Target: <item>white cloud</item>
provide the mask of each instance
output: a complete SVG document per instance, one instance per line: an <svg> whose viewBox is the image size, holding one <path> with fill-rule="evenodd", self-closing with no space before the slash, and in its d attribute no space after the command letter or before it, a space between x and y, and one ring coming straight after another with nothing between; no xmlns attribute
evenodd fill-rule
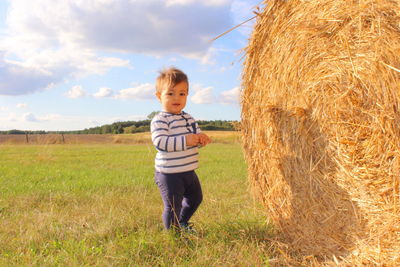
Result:
<svg viewBox="0 0 400 267"><path fill-rule="evenodd" d="M200 58L200 62L205 65L207 64L212 65L216 63L215 57L216 58L217 49L210 47L205 55Z"/></svg>
<svg viewBox="0 0 400 267"><path fill-rule="evenodd" d="M131 99L140 100L155 99L155 88L153 84L145 83L146 84L141 84L134 87L129 88L120 90L116 96L114 97L117 99Z"/></svg>
<svg viewBox="0 0 400 267"><path fill-rule="evenodd" d="M61 118L62 116L59 114L46 114L48 115L41 116L37 119L40 121L44 122L57 120Z"/></svg>
<svg viewBox="0 0 400 267"><path fill-rule="evenodd" d="M190 99L193 103L198 104L239 104L240 102L240 88L238 87L233 88L233 89L221 92L218 97L215 97L213 93L213 87L202 87L202 86L198 84L194 84L191 88L193 89L194 93L192 97Z"/></svg>
<svg viewBox="0 0 400 267"><path fill-rule="evenodd" d="M256 15L252 12L254 11L256 6L262 2L263 1L257 0L234 0L232 3L231 8L231 12L233 17L233 21L235 26L238 25L255 16ZM255 19L252 20L242 25L238 28L238 31L244 35L249 36L252 31L253 27L255 23Z"/></svg>
<svg viewBox="0 0 400 267"><path fill-rule="evenodd" d="M240 102L240 92L241 92L239 87L236 87L230 90L221 92L219 99L219 102L223 104L239 104Z"/></svg>
<svg viewBox="0 0 400 267"><path fill-rule="evenodd" d="M73 86L67 93L66 91L66 96L69 98L81 98L85 96L86 96L86 92L83 90L82 86L78 85L75 85L77 86Z"/></svg>
<svg viewBox="0 0 400 267"><path fill-rule="evenodd" d="M22 121L27 122L42 122L53 121L58 119L62 117L61 116L60 114L49 114L42 116L37 116L30 112L23 114L22 119ZM21 120L17 118L16 120Z"/></svg>
<svg viewBox="0 0 400 267"><path fill-rule="evenodd" d="M188 5L196 3L197 0L166 0L166 6L181 5ZM210 6L217 6L229 4L232 1L230 0L208 0L203 2L205 3L203 4Z"/></svg>
<svg viewBox="0 0 400 267"><path fill-rule="evenodd" d="M9 109L6 107L0 106L0 112L6 111Z"/></svg>
<svg viewBox="0 0 400 267"><path fill-rule="evenodd" d="M62 54L66 51L73 51L78 54L82 51L102 51L138 53L143 53L153 55L164 55L170 53L178 53L185 54L206 52L209 45L208 41L231 25L230 0L195 1L191 0L140 0L98 1L82 0L78 1L62 0L55 1L51 0L16 0L10 2L10 8L7 18L10 34L0 45L0 50L5 50L16 54L24 59L31 58L32 52L45 51Z"/></svg>
<svg viewBox="0 0 400 267"><path fill-rule="evenodd" d="M190 0L83 0L72 1L68 0L14 0L9 2L6 22L8 27L0 39L0 95L20 95L41 91L72 78L81 77L92 74L103 74L114 67L131 67L130 61L115 57L119 52L132 54L137 53L155 56L176 55L197 59L204 64L213 63L215 51L210 48L209 40L230 28L238 21L242 22L242 18L251 12L251 5L242 0L210 0L206 1ZM115 56L105 56L111 53Z"/></svg>
<svg viewBox="0 0 400 267"><path fill-rule="evenodd" d="M113 90L109 88L103 87L104 88L100 88L99 91L92 95L95 97L98 98L112 97L114 94Z"/></svg>
<svg viewBox="0 0 400 267"><path fill-rule="evenodd" d="M117 117L112 117L101 120L104 122L98 121L93 121L96 122L97 126L103 125L104 124L108 124L116 122L130 121L134 121L143 120L147 118L147 116L141 115L129 115L131 116Z"/></svg>
<svg viewBox="0 0 400 267"><path fill-rule="evenodd" d="M27 107L27 104L25 103L19 103L15 106L18 108L22 108L20 109L25 108Z"/></svg>
<svg viewBox="0 0 400 267"><path fill-rule="evenodd" d="M4 59L4 52L2 55L0 52L0 95L18 95L32 93L36 91L40 91L44 90L49 87L52 83L57 82L59 78L51 75L50 73L44 70L37 67L24 64L14 61Z"/></svg>
<svg viewBox="0 0 400 267"><path fill-rule="evenodd" d="M172 53L179 53L185 55L192 53L205 53L210 44L207 42L231 24L229 5L208 6L206 1L193 1L185 5L173 5L167 6L165 2L160 0L154 1L143 0L129 1L115 1L107 7L103 4L99 9L93 10L84 5L80 5L78 10L86 16L71 30L79 33L81 37L74 40L81 45L111 51L120 51L132 53L142 53L152 55L164 55Z"/></svg>
<svg viewBox="0 0 400 267"><path fill-rule="evenodd" d="M18 116L14 113L9 113L7 117L0 117L0 121L5 122L13 122L18 121ZM3 122L2 124L4 124Z"/></svg>
<svg viewBox="0 0 400 267"><path fill-rule="evenodd" d="M45 90L51 87L55 84L62 82L68 78L82 77L91 74L103 74L113 67L129 66L129 61L113 58L98 57L94 52L82 49L76 49L62 48L56 51L47 50L37 51L30 50L32 53L26 56L22 55L20 56L25 59L24 63L13 60L9 60L5 59L5 53L0 54L0 95L21 95Z"/></svg>
<svg viewBox="0 0 400 267"><path fill-rule="evenodd" d="M29 112L30 113L25 113L23 116L23 120L27 122L37 122L39 121L34 114Z"/></svg>
<svg viewBox="0 0 400 267"><path fill-rule="evenodd" d="M113 117L107 117L101 116L97 117L93 116L73 116L57 114L46 114L41 116L37 116L30 112L19 116L11 112L8 116L0 116L0 130L9 130L13 129L26 130L35 130L58 131L78 130L82 130L86 128L99 126L112 123L117 121L134 120L142 120L147 117L144 115L133 115L121 118Z"/></svg>
<svg viewBox="0 0 400 267"><path fill-rule="evenodd" d="M206 87L204 88L197 84L195 84L191 87L194 91L194 92L193 96L190 99L193 103L198 104L210 104L214 102L215 100L214 96L213 95L213 88L211 87Z"/></svg>
<svg viewBox="0 0 400 267"><path fill-rule="evenodd" d="M4 126L1 128L6 129L17 129L15 128L23 129L27 129L22 125L26 125L26 123L38 123L42 122L53 121L58 119L62 116L58 114L49 114L42 116L37 116L31 112L28 112L21 115L17 115L14 113L7 114L9 115L5 117L0 117L0 123ZM14 125L15 126L10 126L10 125ZM9 125L8 127L6 126ZM18 126L15 125L20 125Z"/></svg>

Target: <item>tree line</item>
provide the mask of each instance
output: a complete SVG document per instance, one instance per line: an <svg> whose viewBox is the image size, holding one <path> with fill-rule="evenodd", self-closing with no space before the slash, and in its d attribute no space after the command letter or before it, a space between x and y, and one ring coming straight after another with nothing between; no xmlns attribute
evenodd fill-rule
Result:
<svg viewBox="0 0 400 267"><path fill-rule="evenodd" d="M5 131L0 131L0 134L127 134L143 132L149 132L151 119L136 121L132 121L116 122L96 127L88 128L82 130L70 131L42 131L44 130L36 131L13 130ZM229 131L238 130L238 125L241 124L237 121L219 120L207 121L209 120L199 120L197 122L202 130Z"/></svg>

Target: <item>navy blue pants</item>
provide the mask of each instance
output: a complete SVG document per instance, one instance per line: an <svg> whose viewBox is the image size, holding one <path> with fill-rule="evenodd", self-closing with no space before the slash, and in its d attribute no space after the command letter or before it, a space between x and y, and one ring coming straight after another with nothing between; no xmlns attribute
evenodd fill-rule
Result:
<svg viewBox="0 0 400 267"><path fill-rule="evenodd" d="M159 188L164 205L164 209L162 217L165 228L168 229L172 226L178 227L182 224L187 224L190 219L202 201L202 189L198 177L194 171L190 171L188 172L167 174L166 173L155 172L155 181Z"/></svg>

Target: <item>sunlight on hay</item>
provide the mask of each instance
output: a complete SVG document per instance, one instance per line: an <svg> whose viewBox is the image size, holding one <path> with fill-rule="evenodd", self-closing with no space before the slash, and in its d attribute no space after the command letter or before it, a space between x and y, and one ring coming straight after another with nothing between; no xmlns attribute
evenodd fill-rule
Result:
<svg viewBox="0 0 400 267"><path fill-rule="evenodd" d="M400 1L365 1L335 0L316 1L296 0L288 1L272 0L264 2L265 8L259 15L247 49L243 75L242 118L243 144L250 178L268 213L281 233L276 241L281 255L279 261L288 264L310 263L317 264L367 265L382 264L390 266L400 264L400 115L399 111L400 95Z"/></svg>

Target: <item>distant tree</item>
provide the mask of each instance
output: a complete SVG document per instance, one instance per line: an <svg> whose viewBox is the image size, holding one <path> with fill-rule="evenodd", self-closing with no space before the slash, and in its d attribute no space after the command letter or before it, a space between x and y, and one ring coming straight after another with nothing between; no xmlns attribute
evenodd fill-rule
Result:
<svg viewBox="0 0 400 267"><path fill-rule="evenodd" d="M135 131L136 132L149 132L150 130L150 126L148 126L142 125L144 126L137 127Z"/></svg>
<svg viewBox="0 0 400 267"><path fill-rule="evenodd" d="M154 111L150 113L147 117L148 120L152 120L160 111Z"/></svg>
<svg viewBox="0 0 400 267"><path fill-rule="evenodd" d="M134 133L135 133L136 130L136 126L134 125L131 126L123 128L123 132L127 134Z"/></svg>
<svg viewBox="0 0 400 267"><path fill-rule="evenodd" d="M6 131L0 131L0 134L40 134L55 133L62 134L60 133L69 134L120 134L125 133L150 132L150 125L151 119L160 111L154 111L148 115L148 119L139 121L131 121L117 122L91 128L86 128L82 130L68 131L27 131L19 130L15 129ZM214 121L198 120L197 122L201 129L204 130L229 131L240 130L240 121L232 121L218 120Z"/></svg>
<svg viewBox="0 0 400 267"><path fill-rule="evenodd" d="M24 131L13 129L14 130L10 130L9 129L8 134L22 134L20 135L27 133Z"/></svg>
<svg viewBox="0 0 400 267"><path fill-rule="evenodd" d="M111 125L103 125L101 128L101 133L103 134L107 134L112 133L112 129Z"/></svg>
<svg viewBox="0 0 400 267"><path fill-rule="evenodd" d="M123 128L121 124L122 123L117 123L119 122L115 123L112 124L113 128L113 132L114 134L118 134L123 133Z"/></svg>

